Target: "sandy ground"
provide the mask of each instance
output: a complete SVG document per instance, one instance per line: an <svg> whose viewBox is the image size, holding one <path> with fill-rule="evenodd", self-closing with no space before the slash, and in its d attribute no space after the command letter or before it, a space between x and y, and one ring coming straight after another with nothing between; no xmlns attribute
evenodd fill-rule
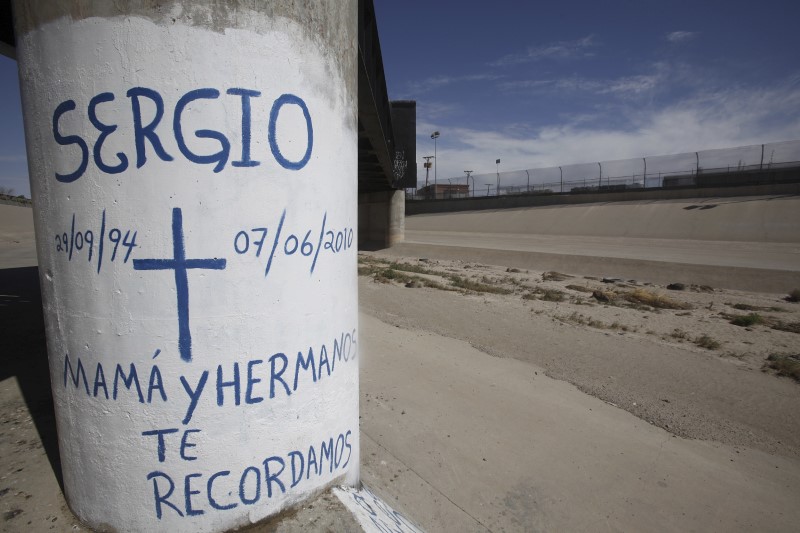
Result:
<svg viewBox="0 0 800 533"><path fill-rule="evenodd" d="M394 327L367 314L362 316L361 329L365 336L362 384L362 461L365 481L387 485L388 497L431 531L794 531L799 517L800 467L797 460L745 448L679 438L579 390L565 382L546 377L540 367L515 359L493 357L463 341L427 332Z"/></svg>
<svg viewBox="0 0 800 533"><path fill-rule="evenodd" d="M32 209L27 207L19 207L0 204L0 267L6 268L34 266L37 264Z"/></svg>
<svg viewBox="0 0 800 533"><path fill-rule="evenodd" d="M798 355L800 304L785 302L779 292L754 292L688 284L679 292L647 279L601 279L606 273L584 274L566 270L557 274L503 263L502 251L473 247L493 262L402 255L403 247L360 256L362 477L371 488L429 531L796 531L800 510L800 384L766 366L769 354ZM0 313L5 333L0 339L0 510L0 531L82 531L65 505L58 481L59 466L47 371L36 267L24 266L36 253L21 246L26 228L0 233ZM762 321L744 328L730 323L739 315L758 314ZM684 274L692 265L677 269L662 261L666 274ZM0 205L0 220L19 219Z"/></svg>

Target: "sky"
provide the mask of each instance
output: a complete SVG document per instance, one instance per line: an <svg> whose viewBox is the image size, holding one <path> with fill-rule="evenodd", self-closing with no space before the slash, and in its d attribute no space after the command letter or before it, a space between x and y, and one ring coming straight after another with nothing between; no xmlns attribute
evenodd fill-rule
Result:
<svg viewBox="0 0 800 533"><path fill-rule="evenodd" d="M463 170L494 174L498 157L500 172L576 163L593 162L800 139L800 1L596 0L453 2L374 0L390 99L412 99L417 101L417 135L418 182L425 179L422 156L435 154L431 132L440 131L436 147L438 178L464 177Z"/></svg>
<svg viewBox="0 0 800 533"><path fill-rule="evenodd" d="M549 2L516 0L472 1L374 0L390 99L411 99L417 102L417 148L418 180L424 182L423 156L435 154L431 132L440 131L436 144L437 179L463 178L465 169L476 174L495 174L500 159L499 172L640 157L800 139L800 1L562 0ZM30 195L15 61L0 56L0 187L12 188L18 194Z"/></svg>

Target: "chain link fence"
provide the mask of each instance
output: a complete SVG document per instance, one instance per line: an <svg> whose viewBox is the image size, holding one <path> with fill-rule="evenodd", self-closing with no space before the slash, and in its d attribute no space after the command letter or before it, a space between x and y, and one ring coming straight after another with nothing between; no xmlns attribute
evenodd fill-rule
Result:
<svg viewBox="0 0 800 533"><path fill-rule="evenodd" d="M439 182L443 190L436 193L436 198L445 199L468 196L473 197L502 195L578 193L631 190L649 188L703 187L800 181L800 140L668 155L575 164L515 171L445 178ZM427 196L416 190L407 194L408 199L423 199ZM465 183L470 191L464 195Z"/></svg>

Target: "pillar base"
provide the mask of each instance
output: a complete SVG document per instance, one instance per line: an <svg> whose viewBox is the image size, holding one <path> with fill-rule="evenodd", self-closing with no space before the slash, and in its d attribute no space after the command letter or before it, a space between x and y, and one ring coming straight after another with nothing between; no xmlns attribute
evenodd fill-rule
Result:
<svg viewBox="0 0 800 533"><path fill-rule="evenodd" d="M404 241L405 217L405 192L401 189L368 193L358 195L358 245L360 249L378 249L387 248Z"/></svg>

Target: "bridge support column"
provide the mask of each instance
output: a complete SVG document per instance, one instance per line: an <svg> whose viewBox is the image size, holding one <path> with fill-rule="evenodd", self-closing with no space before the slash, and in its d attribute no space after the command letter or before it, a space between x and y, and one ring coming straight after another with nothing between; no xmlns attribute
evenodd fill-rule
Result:
<svg viewBox="0 0 800 533"><path fill-rule="evenodd" d="M104 1L15 0L15 28L49 358L66 497L73 512L92 528L119 531L222 531L270 516L333 483L357 484L359 457L356 252L357 246L357 21L355 0L270 1L188 0L113 2Z"/></svg>
<svg viewBox="0 0 800 533"><path fill-rule="evenodd" d="M360 194L358 199L359 221L359 246L367 248L385 248L404 241L405 215L405 194L403 190L384 191Z"/></svg>

